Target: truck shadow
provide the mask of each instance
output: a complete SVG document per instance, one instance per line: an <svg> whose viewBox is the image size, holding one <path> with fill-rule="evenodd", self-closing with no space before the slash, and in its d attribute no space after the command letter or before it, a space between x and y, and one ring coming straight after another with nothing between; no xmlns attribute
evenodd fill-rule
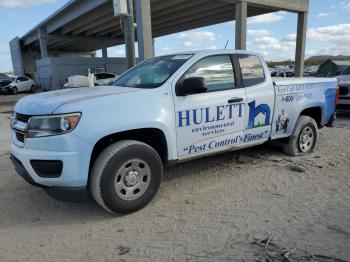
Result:
<svg viewBox="0 0 350 262"><path fill-rule="evenodd" d="M0 216L0 228L6 228L17 225L57 225L80 224L102 221L118 218L122 221L126 221L128 216L114 216L105 211L100 207L89 197L78 199L68 197L59 199L50 197L44 190L30 186L18 178L15 187L9 192L2 192L0 204L5 208ZM164 171L163 184L159 193L151 203L142 210L132 215L143 216L143 211L149 215L162 213L162 202L174 189L174 184L179 187L184 186L195 179L206 179L206 175L212 170L213 172L220 167L229 166L233 168L238 165L257 165L254 159L261 159L261 156L268 157L273 155L278 157L282 154L280 149L274 146L268 146L264 145L238 151L211 156L176 165L171 167L166 167ZM10 173L16 172L11 169Z"/></svg>

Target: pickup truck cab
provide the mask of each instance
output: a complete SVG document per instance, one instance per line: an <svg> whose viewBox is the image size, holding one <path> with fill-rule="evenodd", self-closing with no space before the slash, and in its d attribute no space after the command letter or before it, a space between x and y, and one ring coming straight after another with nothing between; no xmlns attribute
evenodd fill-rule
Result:
<svg viewBox="0 0 350 262"><path fill-rule="evenodd" d="M259 145L271 140L281 140L285 153L294 156L309 153L313 151L317 138L317 129L333 122L337 95L337 80L332 78L306 78L272 79L266 64L260 55L252 52L228 50L214 50L183 53L156 57L139 64L122 75L115 81L114 86L90 88L67 89L28 96L17 102L11 124L13 130L11 138L11 158L19 174L32 184L50 189L88 189L98 204L112 213L129 213L144 207L155 195L161 182L163 166L213 154Z"/></svg>

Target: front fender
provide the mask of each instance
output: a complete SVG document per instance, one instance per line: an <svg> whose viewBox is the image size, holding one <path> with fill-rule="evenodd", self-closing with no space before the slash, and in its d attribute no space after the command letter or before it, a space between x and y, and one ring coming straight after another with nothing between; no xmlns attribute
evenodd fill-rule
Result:
<svg viewBox="0 0 350 262"><path fill-rule="evenodd" d="M93 145L103 138L110 135L118 133L137 129L152 128L158 129L164 133L167 143L169 159L177 159L176 148L175 117L173 102L171 94L162 88L144 90L133 93L123 94L116 96L106 96L96 99L68 104L62 106L54 113L73 112L83 112L79 123L73 131L76 135L87 141Z"/></svg>

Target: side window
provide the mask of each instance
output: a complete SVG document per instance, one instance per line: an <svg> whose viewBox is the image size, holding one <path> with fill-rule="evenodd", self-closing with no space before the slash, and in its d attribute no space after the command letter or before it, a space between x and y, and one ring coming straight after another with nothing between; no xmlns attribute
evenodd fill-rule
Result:
<svg viewBox="0 0 350 262"><path fill-rule="evenodd" d="M28 80L28 79L24 77L20 77L17 79L21 81L19 82L23 82Z"/></svg>
<svg viewBox="0 0 350 262"><path fill-rule="evenodd" d="M253 55L243 54L238 54L238 59L239 61L242 74L244 86L247 87L259 84L264 82L265 80L265 76L264 72L263 67L260 60L257 56Z"/></svg>
<svg viewBox="0 0 350 262"><path fill-rule="evenodd" d="M233 68L230 56L228 55L220 55L216 56L211 56L203 59L194 64L185 74L184 79L192 77L203 77L205 80L208 87L207 91L210 92L231 89L235 88L235 80Z"/></svg>

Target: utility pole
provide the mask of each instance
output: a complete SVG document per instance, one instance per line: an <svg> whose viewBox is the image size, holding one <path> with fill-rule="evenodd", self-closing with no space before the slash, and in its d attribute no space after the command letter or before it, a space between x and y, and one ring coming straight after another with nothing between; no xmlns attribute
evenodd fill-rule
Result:
<svg viewBox="0 0 350 262"><path fill-rule="evenodd" d="M127 67L128 69L136 65L135 50L135 29L134 25L133 4L133 0L127 0L128 15L123 16L122 19L124 33L125 41L125 45L126 57Z"/></svg>

